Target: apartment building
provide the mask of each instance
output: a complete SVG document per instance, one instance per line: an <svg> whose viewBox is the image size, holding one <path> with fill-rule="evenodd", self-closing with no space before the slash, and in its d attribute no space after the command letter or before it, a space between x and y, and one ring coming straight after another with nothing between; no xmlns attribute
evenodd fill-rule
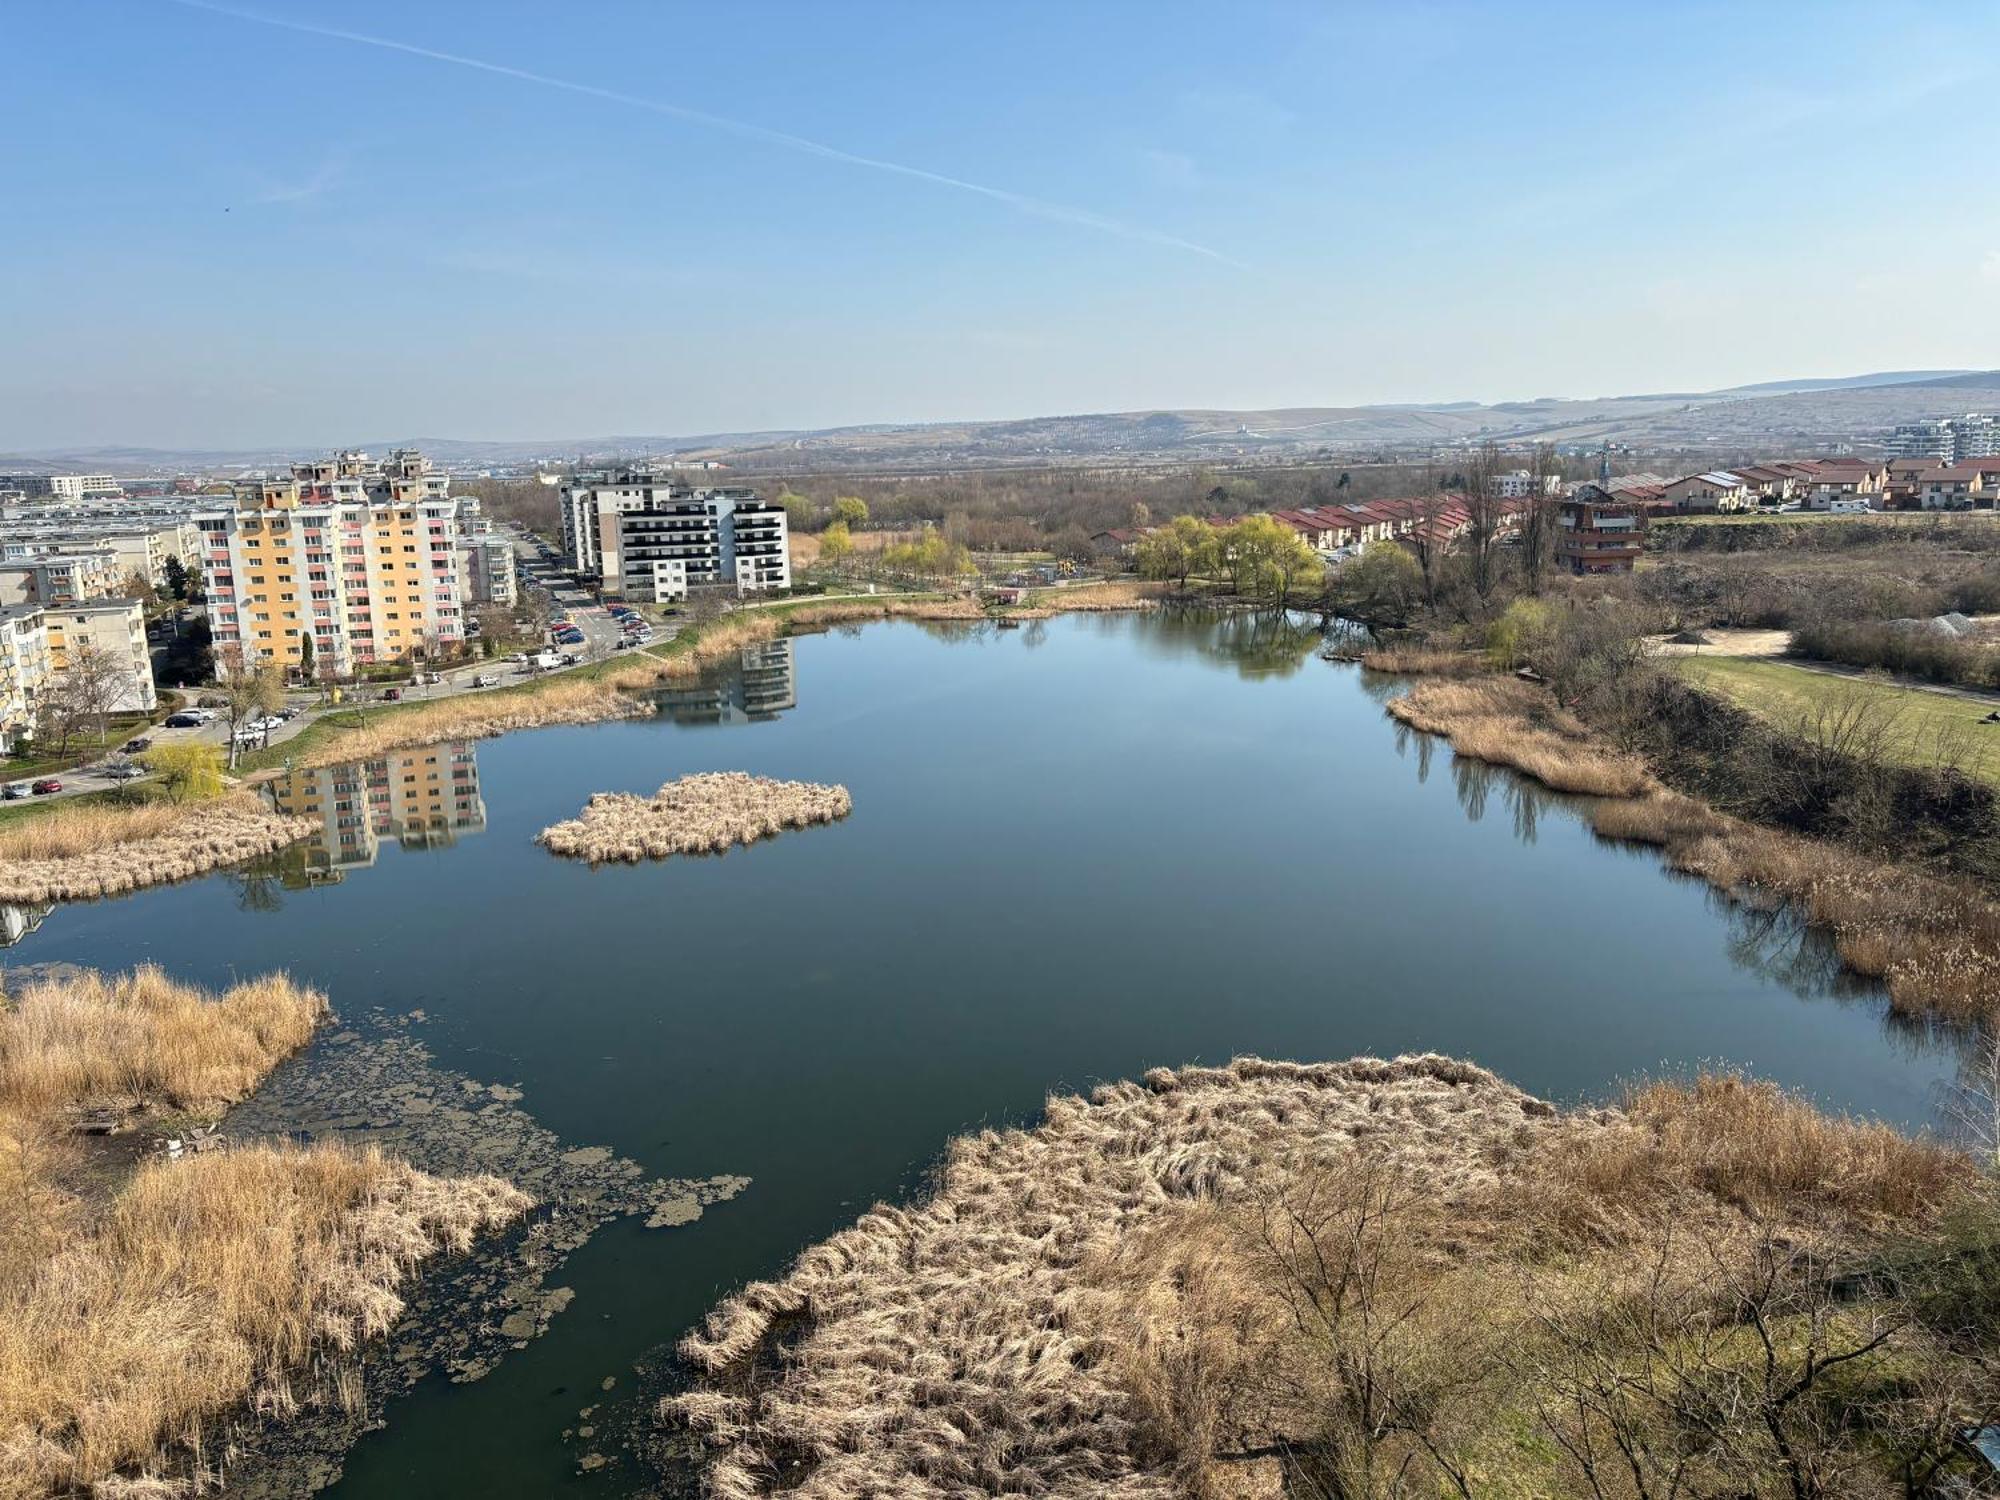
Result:
<svg viewBox="0 0 2000 1500"><path fill-rule="evenodd" d="M33 736L37 704L51 677L44 612L39 605L15 605L0 607L0 748L10 752Z"/></svg>
<svg viewBox="0 0 2000 1500"><path fill-rule="evenodd" d="M461 535L458 546L466 602L471 605L513 605L518 597L513 543L504 534L477 529Z"/></svg>
<svg viewBox="0 0 2000 1500"><path fill-rule="evenodd" d="M45 554L0 561L0 605L37 604L47 606L60 606L109 597L119 592L127 576L119 570L117 555L108 548L85 552Z"/></svg>
<svg viewBox="0 0 2000 1500"><path fill-rule="evenodd" d="M1891 458L1922 458L1945 467L1967 459L1989 457L2000 453L2000 418L1984 413L1968 413L1960 415L1898 425L1884 442L1885 451Z"/></svg>
<svg viewBox="0 0 2000 1500"><path fill-rule="evenodd" d="M696 589L732 588L739 594L791 587L786 515L782 506L742 487L695 488L671 477L665 468L639 466L615 472L579 476L561 492L560 507L563 548L574 570L597 580L605 597L655 603L680 600Z"/></svg>
<svg viewBox="0 0 2000 1500"><path fill-rule="evenodd" d="M56 678L69 669L80 651L92 651L113 662L119 691L107 706L115 713L151 711L158 703L146 633L143 607L138 599L122 598L43 606L49 672Z"/></svg>
<svg viewBox="0 0 2000 1500"><path fill-rule="evenodd" d="M1554 554L1558 566L1578 575L1631 571L1642 550L1649 517L1644 504L1626 495L1616 495L1595 484L1583 484L1559 504Z"/></svg>
<svg viewBox="0 0 2000 1500"><path fill-rule="evenodd" d="M107 474L90 474L86 475L49 475L49 493L59 500L82 500L99 496L113 497L123 494L122 484L115 477Z"/></svg>
<svg viewBox="0 0 2000 1500"><path fill-rule="evenodd" d="M456 542L457 502L449 495L449 479L413 450L398 450L379 463L358 452L294 467L292 478L249 485L226 507L196 513L218 671L267 660L297 670L306 639L312 640L314 672L343 675L371 663L455 653L464 641L463 593Z"/></svg>
<svg viewBox="0 0 2000 1500"><path fill-rule="evenodd" d="M157 514L101 519L23 518L0 517L0 562L15 562L53 554L110 551L121 582L137 574L159 587L165 584L167 558L192 559L198 549L198 533L187 514Z"/></svg>

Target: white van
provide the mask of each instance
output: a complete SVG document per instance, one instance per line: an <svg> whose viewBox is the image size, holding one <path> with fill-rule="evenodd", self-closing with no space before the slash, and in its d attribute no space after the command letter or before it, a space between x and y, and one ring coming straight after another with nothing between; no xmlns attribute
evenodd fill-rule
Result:
<svg viewBox="0 0 2000 1500"><path fill-rule="evenodd" d="M1861 498L1832 499L1828 505L1828 513L1841 514L1868 513L1871 509L1867 501Z"/></svg>

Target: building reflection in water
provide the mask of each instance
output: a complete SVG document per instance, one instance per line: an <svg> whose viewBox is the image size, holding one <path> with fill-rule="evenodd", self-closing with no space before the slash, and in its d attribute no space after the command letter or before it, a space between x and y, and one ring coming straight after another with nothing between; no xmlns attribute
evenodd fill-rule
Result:
<svg viewBox="0 0 2000 1500"><path fill-rule="evenodd" d="M317 831L287 853L286 864L307 883L339 881L349 869L372 865L385 838L412 850L450 845L465 834L484 831L487 813L480 791L475 748L471 741L455 741L422 748L394 751L367 761L293 772L269 785L270 800L282 811L315 820Z"/></svg>
<svg viewBox="0 0 2000 1500"><path fill-rule="evenodd" d="M0 904L0 947L11 947L37 931L46 917L54 910L54 903L29 905Z"/></svg>
<svg viewBox="0 0 2000 1500"><path fill-rule="evenodd" d="M661 712L673 722L685 725L725 725L767 721L796 706L797 698L795 659L792 640L779 638L744 649L737 660L708 668L695 683L665 690L658 697Z"/></svg>

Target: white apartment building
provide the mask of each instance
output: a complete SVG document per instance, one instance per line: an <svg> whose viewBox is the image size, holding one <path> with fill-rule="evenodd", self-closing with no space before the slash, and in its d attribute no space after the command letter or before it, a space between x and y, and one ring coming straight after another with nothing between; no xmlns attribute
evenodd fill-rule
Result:
<svg viewBox="0 0 2000 1500"><path fill-rule="evenodd" d="M580 476L562 491L560 506L563 548L574 570L597 580L605 597L643 602L667 602L685 598L692 589L732 588L739 594L791 587L786 516L783 507L744 488L692 488L660 468L641 466L612 473Z"/></svg>
<svg viewBox="0 0 2000 1500"><path fill-rule="evenodd" d="M2000 453L2000 420L1989 414L1967 413L1958 416L1899 424L1884 442L1885 451L1890 458L1929 458L1941 465L1950 465L1967 459L1989 457Z"/></svg>
<svg viewBox="0 0 2000 1500"><path fill-rule="evenodd" d="M113 713L151 711L158 702L146 635L143 606L136 598L97 600L62 606L45 606L43 612L50 672L57 678L70 667L80 650L92 650L116 663L119 692L109 705Z"/></svg>
<svg viewBox="0 0 2000 1500"><path fill-rule="evenodd" d="M460 537L459 547L461 570L466 602L472 605L512 605L517 599L514 547L505 535L488 531L476 531Z"/></svg>
<svg viewBox="0 0 2000 1500"><path fill-rule="evenodd" d="M265 660L300 669L306 641L312 641L314 674L346 675L365 663L457 653L464 641L463 594L457 548L457 501L449 495L449 479L413 450L398 450L379 463L358 452L294 467L293 478L250 485L229 506L196 513L203 544L200 553L219 672Z"/></svg>
<svg viewBox="0 0 2000 1500"><path fill-rule="evenodd" d="M53 475L49 477L50 493L59 500L79 500L99 496L118 496L123 494L122 485L115 477L107 474Z"/></svg>
<svg viewBox="0 0 2000 1500"><path fill-rule="evenodd" d="M0 606L0 749L11 751L33 736L37 703L51 676L44 611L37 605Z"/></svg>
<svg viewBox="0 0 2000 1500"><path fill-rule="evenodd" d="M120 571L116 554L108 548L86 552L44 554L0 561L0 605L35 604L54 606L107 597L119 592L127 576Z"/></svg>

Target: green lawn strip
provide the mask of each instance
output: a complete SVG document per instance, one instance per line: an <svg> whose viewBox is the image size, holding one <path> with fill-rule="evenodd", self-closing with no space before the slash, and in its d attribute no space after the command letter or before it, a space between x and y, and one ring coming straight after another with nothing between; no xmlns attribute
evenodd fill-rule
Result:
<svg viewBox="0 0 2000 1500"><path fill-rule="evenodd" d="M2000 726L1980 723L1990 708L1979 701L1894 684L1817 672L1780 660L1691 655L1677 659L1680 667L1698 683L1763 716L1782 723L1821 708L1869 700L1896 714L1888 745L1892 754L1905 765L1934 764L1941 734L1963 746L1963 767L1969 773L2000 786Z"/></svg>

